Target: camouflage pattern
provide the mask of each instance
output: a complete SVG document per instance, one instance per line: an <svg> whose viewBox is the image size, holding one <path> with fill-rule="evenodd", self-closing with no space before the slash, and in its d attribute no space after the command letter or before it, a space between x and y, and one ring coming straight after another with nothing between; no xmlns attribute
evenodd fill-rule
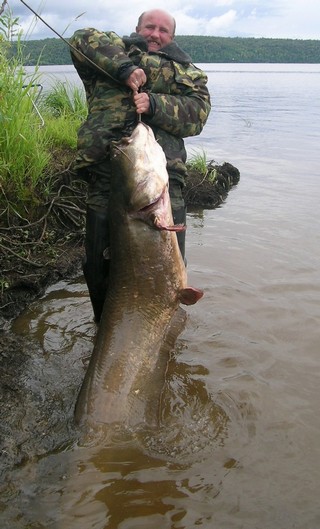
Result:
<svg viewBox="0 0 320 529"><path fill-rule="evenodd" d="M175 211L179 211L180 209L185 207L185 204L182 192L182 186L181 182L176 179L172 178L173 179L169 179L169 192L172 210L173 212L173 216Z"/></svg>
<svg viewBox="0 0 320 529"><path fill-rule="evenodd" d="M110 160L107 159L98 164L87 167L87 173L86 178L88 182L87 199L87 205L93 209L100 211L107 211L110 192L111 164Z"/></svg>
<svg viewBox="0 0 320 529"><path fill-rule="evenodd" d="M137 116L132 98L132 92L124 83L134 69L141 68L146 72L147 84L142 88L150 95L151 115L141 117L153 130L156 138L164 150L167 159L169 178L179 181L183 185L186 174L186 154L183 138L200 134L211 108L206 75L191 63L190 57L182 51L174 41L156 53L148 53L144 38L135 34L122 39L113 32L103 33L91 28L76 31L69 43L106 72L97 69L80 54L73 50L71 52L72 59L85 88L88 106L88 117L80 128L78 136L78 154L76 162L76 169L87 168L91 175L89 179L92 193L96 184L101 189L104 185L96 183L108 166L109 147L111 140L117 140L124 135L129 135L137 122Z"/></svg>

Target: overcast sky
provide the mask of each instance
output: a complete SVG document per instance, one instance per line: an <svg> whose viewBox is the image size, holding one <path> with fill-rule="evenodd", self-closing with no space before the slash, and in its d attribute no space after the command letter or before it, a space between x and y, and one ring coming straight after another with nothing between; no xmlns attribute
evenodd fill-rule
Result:
<svg viewBox="0 0 320 529"><path fill-rule="evenodd" d="M320 0L160 0L156 2L152 0L26 0L27 4L37 12L57 31L68 37L79 27L94 27L103 31L112 30L121 35L129 35L135 28L138 16L144 11L155 7L168 11L177 19L177 35L207 35L229 37L251 37L313 39L320 39ZM8 0L8 4L13 12L19 19L26 38L35 39L56 36L40 21L35 22L35 18L19 0Z"/></svg>

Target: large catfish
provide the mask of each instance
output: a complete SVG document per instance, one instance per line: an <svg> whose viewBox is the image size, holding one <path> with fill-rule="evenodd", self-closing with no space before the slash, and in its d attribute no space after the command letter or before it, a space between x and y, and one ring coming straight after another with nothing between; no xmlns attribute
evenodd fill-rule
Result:
<svg viewBox="0 0 320 529"><path fill-rule="evenodd" d="M167 352L163 352L163 343L170 340L170 331L178 324L179 304L194 304L202 295L201 291L187 286L186 268L180 253L175 231L186 228L180 225L174 227L168 189L168 176L164 152L155 139L151 129L140 121L131 135L114 144L112 151L113 179L111 183L110 208L110 271L107 294L94 349L76 405L76 421L93 427L103 423L119 423L130 426L149 421L147 409L157 408L164 380Z"/></svg>

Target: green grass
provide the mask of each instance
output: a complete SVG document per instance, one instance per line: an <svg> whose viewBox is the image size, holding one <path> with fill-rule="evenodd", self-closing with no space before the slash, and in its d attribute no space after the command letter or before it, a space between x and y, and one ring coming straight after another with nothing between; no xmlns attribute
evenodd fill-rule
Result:
<svg viewBox="0 0 320 529"><path fill-rule="evenodd" d="M7 58L8 43L0 33L0 206L2 211L9 207L13 211L24 215L43 202L50 191L50 171L53 164L52 157L57 148L75 150L77 142L77 131L87 112L84 94L78 87L74 87L58 82L49 92L37 99L38 89L35 85L40 84L40 74L36 72L33 76L26 78L23 63L23 58L19 54L12 58ZM36 101L36 109L32 101Z"/></svg>
<svg viewBox="0 0 320 529"><path fill-rule="evenodd" d="M26 80L19 45L19 35L16 30L18 24L16 19L11 18L10 13L5 12L0 18L0 184L1 198L13 203L18 204L31 197L40 180L44 177L45 169L49 161L48 140L41 131L41 122L33 107L32 101L35 96L33 84L37 83L37 73L32 79ZM18 51L17 56L9 59L7 54L10 47L10 38L18 36Z"/></svg>
<svg viewBox="0 0 320 529"><path fill-rule="evenodd" d="M87 109L84 91L75 86L59 81L44 95L39 104L40 111L44 118L45 126L45 134L52 145L64 148L76 149L77 143L77 132L87 113Z"/></svg>
<svg viewBox="0 0 320 529"><path fill-rule="evenodd" d="M207 171L207 162L206 153L203 151L199 152L194 152L191 157L188 161L187 163L189 168L202 174L205 174Z"/></svg>
<svg viewBox="0 0 320 529"><path fill-rule="evenodd" d="M34 111L32 104L33 92L32 81L25 85L24 70L17 64L10 64L6 71L2 72L0 84L1 101L0 114L0 182L11 196L15 192L18 201L24 199L25 191L32 192L42 178L49 159L48 146L48 140L41 130L39 118Z"/></svg>
<svg viewBox="0 0 320 529"><path fill-rule="evenodd" d="M195 152L187 162L187 167L203 176L204 180L206 178L211 183L215 182L217 178L218 172L216 168L212 164L212 162L209 163L207 159L206 153L202 150L201 152Z"/></svg>
<svg viewBox="0 0 320 529"><path fill-rule="evenodd" d="M83 90L76 86L71 85L67 82L57 81L47 94L41 99L41 106L55 117L66 116L81 120L85 119L87 112L85 97Z"/></svg>
<svg viewBox="0 0 320 529"><path fill-rule="evenodd" d="M47 93L38 97L38 87L34 86L41 83L40 75L35 67L35 74L27 78L24 69L24 60L21 43L21 36L18 18L13 18L9 7L0 16L0 203L1 213L9 209L16 214L26 216L36 206L42 203L50 192L51 178L50 172L54 164L54 153L59 149L76 149L78 128L86 115L86 103L83 90L59 82ZM11 57L9 52L13 37L16 41L17 49L15 56Z"/></svg>

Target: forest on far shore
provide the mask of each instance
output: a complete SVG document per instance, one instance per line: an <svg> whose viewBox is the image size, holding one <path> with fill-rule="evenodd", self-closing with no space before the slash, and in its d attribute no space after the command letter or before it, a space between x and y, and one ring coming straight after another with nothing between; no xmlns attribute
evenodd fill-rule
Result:
<svg viewBox="0 0 320 529"><path fill-rule="evenodd" d="M192 58L194 63L313 63L320 63L320 40L280 39L200 36L176 36L176 41ZM72 64L68 45L58 38L46 38L48 39L23 41L19 42L23 49L24 65L59 65ZM11 42L11 55L15 55L17 51L17 43Z"/></svg>

